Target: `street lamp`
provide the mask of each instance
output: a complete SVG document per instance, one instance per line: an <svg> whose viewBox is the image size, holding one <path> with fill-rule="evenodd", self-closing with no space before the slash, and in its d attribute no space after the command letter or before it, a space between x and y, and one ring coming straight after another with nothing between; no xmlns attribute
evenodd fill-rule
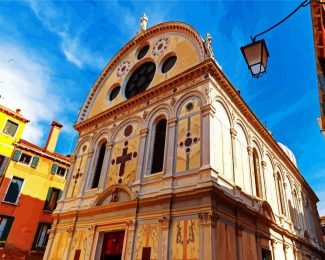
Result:
<svg viewBox="0 0 325 260"><path fill-rule="evenodd" d="M253 41L252 43L245 46L241 47L241 51L251 73L253 78L257 78L261 77L265 72L266 74L266 68L267 62L269 55L264 39L257 41Z"/></svg>
<svg viewBox="0 0 325 260"><path fill-rule="evenodd" d="M241 47L241 51L251 73L253 78L258 78L266 73L266 68L267 62L269 55L264 39L256 41L256 38L275 28L286 20L299 10L302 7L308 6L311 2L315 2L321 4L325 4L325 3L315 0L304 0L300 5L295 8L292 12L280 21L274 25L262 32L258 34L253 37L251 37L252 43Z"/></svg>

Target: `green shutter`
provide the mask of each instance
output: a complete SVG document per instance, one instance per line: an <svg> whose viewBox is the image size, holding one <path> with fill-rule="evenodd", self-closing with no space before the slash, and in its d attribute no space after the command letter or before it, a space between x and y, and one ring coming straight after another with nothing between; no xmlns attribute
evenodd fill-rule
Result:
<svg viewBox="0 0 325 260"><path fill-rule="evenodd" d="M57 163L53 163L52 167L51 168L51 173L54 174L56 173L58 168L58 164Z"/></svg>
<svg viewBox="0 0 325 260"><path fill-rule="evenodd" d="M0 239L0 240L5 241L6 241L7 238L9 234L12 224L14 220L14 218L12 217L7 217L8 219L3 231L2 235Z"/></svg>
<svg viewBox="0 0 325 260"><path fill-rule="evenodd" d="M52 192L53 192L53 188L51 186L48 191L48 192L44 206L44 209L47 210L48 205L51 198Z"/></svg>
<svg viewBox="0 0 325 260"><path fill-rule="evenodd" d="M30 166L33 168L36 168L38 164L39 160L39 157L35 156L33 156L32 161Z"/></svg>
<svg viewBox="0 0 325 260"><path fill-rule="evenodd" d="M15 150L13 155L12 160L17 162L19 160L21 153L21 151L19 150Z"/></svg>
<svg viewBox="0 0 325 260"><path fill-rule="evenodd" d="M57 196L57 201L61 199L63 191L61 190L59 190L58 197Z"/></svg>

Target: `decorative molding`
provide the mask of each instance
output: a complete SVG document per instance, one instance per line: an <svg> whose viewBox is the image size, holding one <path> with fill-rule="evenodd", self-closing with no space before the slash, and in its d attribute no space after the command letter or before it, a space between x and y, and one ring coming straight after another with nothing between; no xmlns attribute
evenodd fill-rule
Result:
<svg viewBox="0 0 325 260"><path fill-rule="evenodd" d="M201 224L205 225L208 224L215 224L215 223L220 217L217 213L207 212L203 213L199 213L198 216L200 220Z"/></svg>

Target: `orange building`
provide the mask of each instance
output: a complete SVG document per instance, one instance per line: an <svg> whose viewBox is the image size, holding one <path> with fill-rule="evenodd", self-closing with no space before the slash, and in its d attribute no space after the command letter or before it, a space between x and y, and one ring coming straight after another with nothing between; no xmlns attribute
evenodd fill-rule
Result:
<svg viewBox="0 0 325 260"><path fill-rule="evenodd" d="M315 2L311 2L311 11L313 28L314 42L316 61L318 80L318 88L320 103L320 117L318 118L318 122L320 126L321 131L325 137L325 47L325 11L324 6L319 4Z"/></svg>
<svg viewBox="0 0 325 260"><path fill-rule="evenodd" d="M325 241L325 216L323 216L319 219L321 220L322 233L324 241Z"/></svg>
<svg viewBox="0 0 325 260"><path fill-rule="evenodd" d="M55 148L62 125L54 121L51 125L51 130L44 148L35 145L25 140L21 139L14 144L14 151L11 157L0 188L0 247L2 247L2 255L17 257L24 255L33 259L41 259L48 239L48 232L52 223L52 211L56 208L56 203L60 198L63 189L65 184L65 178L70 162L70 157L61 155L55 152Z"/></svg>

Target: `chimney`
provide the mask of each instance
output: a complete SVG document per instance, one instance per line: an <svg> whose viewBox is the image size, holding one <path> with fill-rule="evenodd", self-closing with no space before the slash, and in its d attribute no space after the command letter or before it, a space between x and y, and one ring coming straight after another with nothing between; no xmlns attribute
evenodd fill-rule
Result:
<svg viewBox="0 0 325 260"><path fill-rule="evenodd" d="M64 126L58 122L54 121L51 124L51 129L45 146L45 150L49 151L50 152L54 152L56 147L57 141L58 140L61 129Z"/></svg>

